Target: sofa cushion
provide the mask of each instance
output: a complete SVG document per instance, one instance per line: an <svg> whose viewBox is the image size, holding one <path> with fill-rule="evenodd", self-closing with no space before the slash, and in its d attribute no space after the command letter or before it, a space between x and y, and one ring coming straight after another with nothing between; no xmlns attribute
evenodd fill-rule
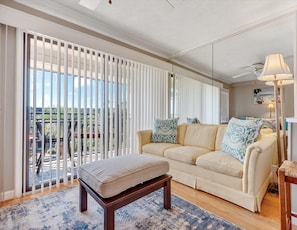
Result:
<svg viewBox="0 0 297 230"><path fill-rule="evenodd" d="M184 140L187 127L187 126L186 122L185 124L178 125L177 130L177 134L178 144L184 145Z"/></svg>
<svg viewBox="0 0 297 230"><path fill-rule="evenodd" d="M264 135L273 133L273 130L269 128L261 128L260 133L260 134Z"/></svg>
<svg viewBox="0 0 297 230"><path fill-rule="evenodd" d="M152 142L157 143L177 143L177 127L178 119L180 118L174 118L172 119L165 119L167 120L155 119L154 122L154 126L152 136Z"/></svg>
<svg viewBox="0 0 297 230"><path fill-rule="evenodd" d="M183 162L189 164L195 164L196 160L196 158L204 154L209 152L209 150L205 148L200 147L188 146L182 146L178 147L172 148L166 150L165 149L164 156L169 159L178 161Z"/></svg>
<svg viewBox="0 0 297 230"><path fill-rule="evenodd" d="M196 165L203 168L208 170L213 171L230 176L241 178L243 174L243 164L229 154L225 152L219 151L214 151L209 153L208 153L198 157L196 160Z"/></svg>
<svg viewBox="0 0 297 230"><path fill-rule="evenodd" d="M147 153L153 154L155 155L164 157L164 152L165 150L170 148L182 146L180 144L162 143L150 143L142 146L142 152Z"/></svg>
<svg viewBox="0 0 297 230"><path fill-rule="evenodd" d="M244 162L246 151L247 146L251 144L256 141L259 135L261 126L262 125L262 121L261 119L249 120L241 120L234 118L232 118L229 122L228 126L223 139L221 150L230 154L237 159L242 162Z"/></svg>
<svg viewBox="0 0 297 230"><path fill-rule="evenodd" d="M193 146L206 148L212 151L215 147L216 131L217 133L217 126L213 125L209 125L191 124L193 125L188 125L187 128L184 143L185 146Z"/></svg>
<svg viewBox="0 0 297 230"><path fill-rule="evenodd" d="M224 135L227 128L227 125L220 125L219 127L218 125L217 136L216 134L215 150L221 150L221 147Z"/></svg>

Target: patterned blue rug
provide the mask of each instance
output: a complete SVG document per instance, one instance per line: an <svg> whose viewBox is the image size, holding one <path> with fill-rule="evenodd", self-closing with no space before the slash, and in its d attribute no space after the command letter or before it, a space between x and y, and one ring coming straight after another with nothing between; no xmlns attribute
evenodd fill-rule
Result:
<svg viewBox="0 0 297 230"><path fill-rule="evenodd" d="M64 229L103 229L103 209L88 195L88 210L83 213L80 212L78 206L78 187L73 187L46 195L13 205L4 207L0 209L0 229ZM221 230L226 229L231 230L240 229L240 228L186 201L172 194L172 210L167 210L163 209L163 191L160 189L124 207L117 210L115 216L115 229L151 229L155 230L180 229L217 229Z"/></svg>

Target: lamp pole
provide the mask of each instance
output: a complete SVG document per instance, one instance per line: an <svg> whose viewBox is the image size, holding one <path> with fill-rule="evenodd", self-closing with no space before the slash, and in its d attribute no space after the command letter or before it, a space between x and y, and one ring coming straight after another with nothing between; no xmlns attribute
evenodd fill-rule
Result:
<svg viewBox="0 0 297 230"><path fill-rule="evenodd" d="M275 78L273 82L274 84L274 94L275 112L276 126L277 144L278 162L278 166L280 167L282 161L281 156L280 136L279 118L278 103L278 87L277 85L278 81L276 80L276 76L273 77Z"/></svg>
<svg viewBox="0 0 297 230"><path fill-rule="evenodd" d="M282 83L282 81L280 81L279 88L280 86L280 90L281 106L281 122L283 133L283 137L284 153L284 160L287 160L287 155L286 134L285 119L284 115L285 116L284 99L284 87Z"/></svg>

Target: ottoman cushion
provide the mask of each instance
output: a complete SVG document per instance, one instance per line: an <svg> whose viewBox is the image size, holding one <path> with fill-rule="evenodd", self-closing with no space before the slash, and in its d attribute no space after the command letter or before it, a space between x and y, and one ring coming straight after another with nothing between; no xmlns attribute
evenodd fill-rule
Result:
<svg viewBox="0 0 297 230"><path fill-rule="evenodd" d="M108 198L116 195L126 190L139 184L162 175L166 174L169 170L169 164L167 161L158 159L151 157L139 154L133 154L131 155L121 156L104 160L97 161L80 166L78 172L79 178L83 180L87 184L103 198Z"/></svg>

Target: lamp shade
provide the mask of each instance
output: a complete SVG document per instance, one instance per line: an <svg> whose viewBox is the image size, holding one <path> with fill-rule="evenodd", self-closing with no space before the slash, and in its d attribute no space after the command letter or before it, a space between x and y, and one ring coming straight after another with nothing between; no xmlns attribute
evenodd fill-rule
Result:
<svg viewBox="0 0 297 230"><path fill-rule="evenodd" d="M263 70L261 74L258 78L258 80L264 81L268 81L283 80L292 78L292 74L291 74L288 66L285 62L284 59L283 54L274 54L266 56L266 59Z"/></svg>
<svg viewBox="0 0 297 230"><path fill-rule="evenodd" d="M269 103L268 108L270 109L274 109L274 104L273 103Z"/></svg>

